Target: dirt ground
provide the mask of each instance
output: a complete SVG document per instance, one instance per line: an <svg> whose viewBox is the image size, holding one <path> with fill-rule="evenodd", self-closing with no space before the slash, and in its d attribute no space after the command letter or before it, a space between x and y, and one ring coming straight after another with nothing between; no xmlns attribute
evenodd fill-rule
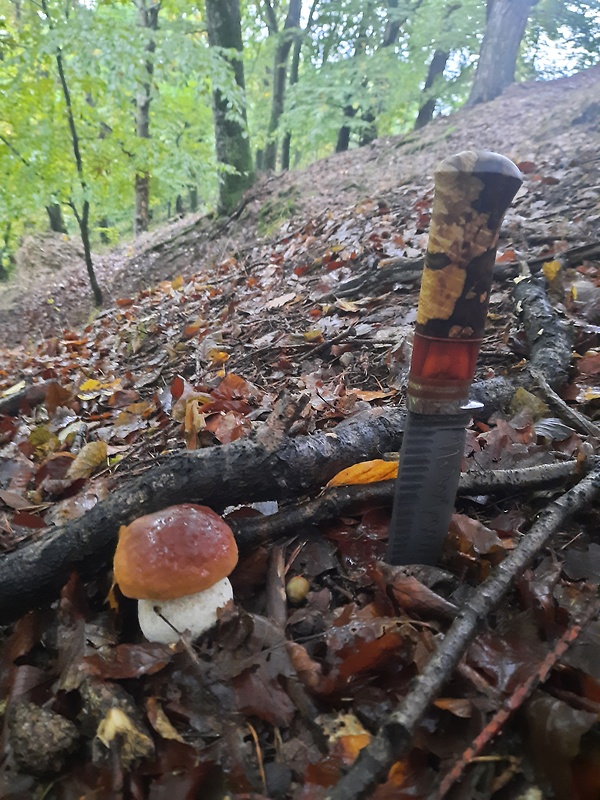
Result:
<svg viewBox="0 0 600 800"><path fill-rule="evenodd" d="M437 119L422 132L377 140L367 147L332 156L300 171L262 177L248 195L240 215L228 221L189 216L159 228L94 259L98 279L106 297L106 306L165 279L189 275L221 262L233 253L251 263L263 244L310 221L321 221L328 216L351 218L358 204L373 201L400 209L400 221L414 216L415 206L431 186L433 168L441 158L464 149L488 149L501 152L532 171L523 207L528 205L526 222L515 211L508 214L506 233L524 253L543 240L543 228L562 231L570 246L595 239L598 222L600 119L600 66L573 76L547 82L531 82L515 85L493 102ZM0 285L0 329L4 346L27 344L85 324L95 315L78 240L48 234L25 239L17 257L18 267L10 283ZM424 242L414 240L401 255L416 255Z"/></svg>

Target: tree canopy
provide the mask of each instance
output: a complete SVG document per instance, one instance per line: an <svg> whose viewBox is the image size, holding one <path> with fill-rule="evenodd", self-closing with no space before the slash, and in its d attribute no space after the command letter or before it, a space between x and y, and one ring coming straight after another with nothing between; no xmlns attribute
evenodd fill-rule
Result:
<svg viewBox="0 0 600 800"><path fill-rule="evenodd" d="M362 145L376 136L402 134L436 114L449 112L467 100L490 25L502 6L518 5L525 20L515 63L508 66L517 79L550 77L590 66L599 59L600 7L598 0L526 0L384 0L240 1L243 52L208 37L205 3L78 0L0 0L0 182L1 252L5 259L24 232L47 227L50 214L53 229L77 232L77 216L87 204L92 245L114 241L137 228L187 210L223 208L218 199L218 183L241 168L217 155L213 120L214 98L221 98L221 117L237 129L259 170L302 165L340 149ZM248 186L254 167L246 164L244 186ZM144 198L146 218L140 217L140 191ZM69 94L72 116L67 108L63 80ZM245 70L245 84L238 79L241 63ZM81 162L74 155L74 130Z"/></svg>

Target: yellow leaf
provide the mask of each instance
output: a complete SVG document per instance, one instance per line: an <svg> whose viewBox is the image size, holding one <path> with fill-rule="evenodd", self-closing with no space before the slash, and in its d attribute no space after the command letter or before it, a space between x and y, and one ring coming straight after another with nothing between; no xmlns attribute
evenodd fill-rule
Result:
<svg viewBox="0 0 600 800"><path fill-rule="evenodd" d="M110 748L112 743L117 740L119 747L119 753L121 761L125 767L130 766L138 759L150 756L154 751L154 745L151 738L142 730L135 723L122 708L112 706L99 724L96 735L98 739L105 747Z"/></svg>
<svg viewBox="0 0 600 800"><path fill-rule="evenodd" d="M105 465L107 460L107 444L103 441L97 441L86 444L77 455L73 463L69 468L67 475L73 479L88 478L95 471L97 467Z"/></svg>
<svg viewBox="0 0 600 800"><path fill-rule="evenodd" d="M184 284L184 280L182 275L179 275L173 279L171 283L171 288L174 290L178 290L182 288Z"/></svg>
<svg viewBox="0 0 600 800"><path fill-rule="evenodd" d="M398 463L394 461L387 461L380 459L376 459L371 461L361 462L354 465L341 471L328 482L327 486L334 486L358 484L364 484L393 479L397 476L398 467Z"/></svg>
<svg viewBox="0 0 600 800"><path fill-rule="evenodd" d="M318 329L315 329L304 332L303 337L306 342L313 343L320 343L324 342L322 331Z"/></svg>
<svg viewBox="0 0 600 800"><path fill-rule="evenodd" d="M465 698L439 698L434 701L434 705L442 710L446 710L458 717L463 718L470 718L472 714L472 704L470 700Z"/></svg>
<svg viewBox="0 0 600 800"><path fill-rule="evenodd" d="M561 270L561 262L558 260L552 260L544 263L542 268L544 275L549 283L553 282L559 274Z"/></svg>
<svg viewBox="0 0 600 800"><path fill-rule="evenodd" d="M360 310L360 306L355 302L341 299L336 301L335 306L340 309L347 312L357 312Z"/></svg>
<svg viewBox="0 0 600 800"><path fill-rule="evenodd" d="M99 390L103 384L99 381L94 379L88 379L79 387L80 391L85 391L83 392Z"/></svg>
<svg viewBox="0 0 600 800"><path fill-rule="evenodd" d="M154 730L158 733L165 739L169 739L185 743L184 739L176 730L168 718L166 714L156 698L150 697L147 701L148 716Z"/></svg>
<svg viewBox="0 0 600 800"><path fill-rule="evenodd" d="M229 354L223 351L214 348L209 351L207 355L211 362L212 366L217 366L225 363L229 358Z"/></svg>

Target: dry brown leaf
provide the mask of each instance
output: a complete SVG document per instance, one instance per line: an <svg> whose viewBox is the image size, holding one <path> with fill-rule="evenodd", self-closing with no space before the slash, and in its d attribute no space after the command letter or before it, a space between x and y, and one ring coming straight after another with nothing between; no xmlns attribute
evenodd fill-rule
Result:
<svg viewBox="0 0 600 800"><path fill-rule="evenodd" d="M82 478L89 478L98 467L106 465L107 455L107 444L103 440L89 443L83 447L69 468L67 475L74 480Z"/></svg>

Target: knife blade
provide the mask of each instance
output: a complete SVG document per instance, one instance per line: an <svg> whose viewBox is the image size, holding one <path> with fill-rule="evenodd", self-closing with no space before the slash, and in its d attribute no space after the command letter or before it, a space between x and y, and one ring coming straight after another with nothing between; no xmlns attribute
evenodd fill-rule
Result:
<svg viewBox="0 0 600 800"><path fill-rule="evenodd" d="M435 564L441 552L453 511L468 423L478 403L469 402L469 393L484 332L498 238L502 220L522 182L522 175L514 163L504 156L488 151L465 151L441 161L434 174L434 196L428 244L420 291L406 400L408 413L403 438L385 561L391 564Z"/></svg>

